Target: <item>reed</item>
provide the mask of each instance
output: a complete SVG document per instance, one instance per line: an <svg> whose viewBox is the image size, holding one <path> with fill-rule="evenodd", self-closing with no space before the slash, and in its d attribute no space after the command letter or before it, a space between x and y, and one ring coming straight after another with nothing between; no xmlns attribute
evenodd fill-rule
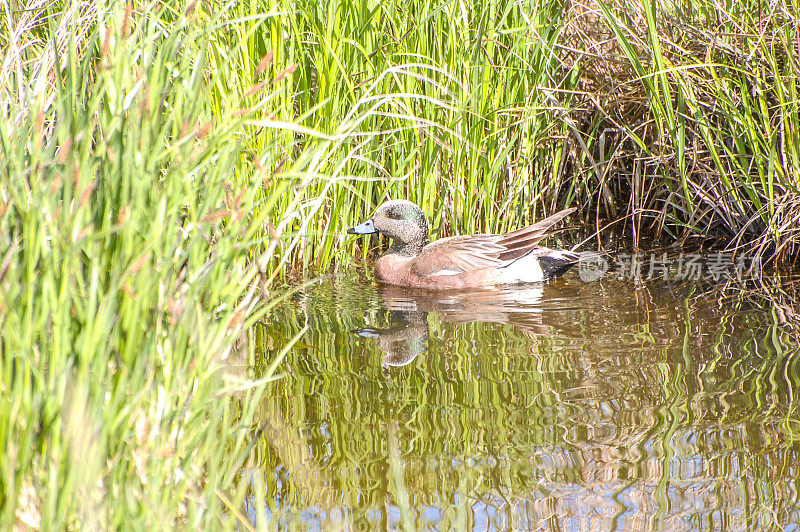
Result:
<svg viewBox="0 0 800 532"><path fill-rule="evenodd" d="M250 253L273 208L264 203L254 212L261 186L240 187L235 180L261 183L270 160L251 165L243 148L250 134L244 123L284 90L278 84L248 100L214 101L215 86L235 76L236 61L214 56L212 43L230 28L223 18L191 5L181 12L161 3L138 8L117 2L106 9L89 2L10 12L0 75L0 325L0 528L93 529L234 526L243 495L231 482L247 452L249 425L261 385L231 371L231 360L242 355L236 344L270 304L256 282L263 275Z"/></svg>
<svg viewBox="0 0 800 532"><path fill-rule="evenodd" d="M432 231L444 236L458 232L503 231L565 205L580 205L586 225L616 224L632 245L640 245L643 235L669 242L733 249L781 264L796 263L800 233L800 178L797 22L789 7L752 1L725 8L715 2L695 0L685 4L627 2L587 3L540 0L528 2L485 2L465 10L454 4L419 0L373 4L347 1L323 4L301 1L285 4L251 54L251 65L268 52L285 59L272 64L276 71L287 63L297 66L290 80L292 98L284 100L280 115L327 135L328 157L316 166L317 177L308 181L287 170L273 183L303 184L275 201L278 212L292 211L298 218L282 236L293 252L286 255L300 272L320 271L346 262L359 245L345 238L343 229L366 216L387 197L404 197L419 203L432 219ZM268 131L258 141L260 149L279 149L284 169L290 169L308 139L276 147Z"/></svg>

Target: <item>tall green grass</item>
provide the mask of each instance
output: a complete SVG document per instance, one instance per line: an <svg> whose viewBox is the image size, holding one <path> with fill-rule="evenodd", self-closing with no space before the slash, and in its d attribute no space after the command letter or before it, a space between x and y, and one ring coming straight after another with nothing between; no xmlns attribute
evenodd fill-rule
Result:
<svg viewBox="0 0 800 532"><path fill-rule="evenodd" d="M235 526L243 494L230 490L240 461L244 459L256 393L247 393L232 402L232 393L257 386L231 373L231 360L242 355L235 345L266 307L252 251L274 207L257 199L272 160L253 164L244 148L252 134L245 125L281 96L283 84L275 83L244 105L238 99L214 100L220 86L237 77L236 62L216 54L218 39L237 43L225 17L194 4L182 10L158 2L133 9L122 2L96 8L94 3L50 4L36 11L7 11L10 33L4 40L0 133L0 443L0 528L94 529Z"/></svg>
<svg viewBox="0 0 800 532"><path fill-rule="evenodd" d="M298 67L291 78L292 96L279 113L329 137L325 141L330 157L318 162L316 179L277 200L277 210L299 212L295 222L286 226L285 239L298 238L292 256L294 266L308 272L344 262L355 248L344 237L344 229L388 197L406 197L423 205L437 231L501 231L540 214L545 199L548 207L573 200L574 192L557 184L564 180L558 162L565 149L553 139L563 137L566 126L549 120L572 95L544 90L570 88L576 79L550 78L560 67L552 46L559 38L563 6L553 1L532 2L521 9L510 3L488 2L464 13L457 3L403 2L297 2L280 4L284 14L269 21L269 31L249 52L253 59L269 51ZM302 180L290 167L298 150L294 144L278 146L278 158L286 158L285 172L274 183L287 179ZM259 150L274 146L267 130L258 139ZM246 16L244 6L236 14Z"/></svg>
<svg viewBox="0 0 800 532"><path fill-rule="evenodd" d="M282 236L293 244L292 264L306 273L339 264L360 247L344 237L344 228L367 215L387 197L404 197L422 204L437 234L506 230L564 205L580 205L586 225L614 223L636 245L655 236L670 241L708 243L791 263L797 259L800 218L800 146L797 89L800 67L796 48L797 24L789 6L753 1L725 7L715 2L693 0L687 4L619 2L584 4L550 0L520 2L490 1L471 6L426 0L371 2L345 0L336 2L287 2L250 43L251 64L268 51L298 66L291 79L291 96L281 101L279 115L329 136L329 158L318 161L318 177L277 200L276 209L298 215ZM257 141L260 150L273 145L288 169L301 151L295 142L276 146L267 130ZM253 9L252 5L235 7L242 18ZM300 180L298 174L286 171L281 179Z"/></svg>

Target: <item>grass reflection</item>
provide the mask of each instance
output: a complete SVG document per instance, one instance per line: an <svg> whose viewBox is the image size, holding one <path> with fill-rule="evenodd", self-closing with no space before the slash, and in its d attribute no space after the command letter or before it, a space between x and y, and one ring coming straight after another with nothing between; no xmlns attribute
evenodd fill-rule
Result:
<svg viewBox="0 0 800 532"><path fill-rule="evenodd" d="M499 292L471 296L392 293L383 288L356 286L343 281L322 283L295 299L274 322L262 325L259 331L265 365L283 342L307 326L309 331L283 362L288 376L275 384L275 393L261 400L261 436L255 443L250 469L263 477L263 489L252 488L250 500L254 518L291 526L362 528L564 528L750 528L797 521L797 396L798 370L788 338L762 314L742 309L713 309L671 287L654 285L642 290L618 280L584 285L574 277L542 287L524 302ZM388 364L383 334L396 338L398 330L408 335L416 352L403 366ZM378 339L351 333L366 328Z"/></svg>

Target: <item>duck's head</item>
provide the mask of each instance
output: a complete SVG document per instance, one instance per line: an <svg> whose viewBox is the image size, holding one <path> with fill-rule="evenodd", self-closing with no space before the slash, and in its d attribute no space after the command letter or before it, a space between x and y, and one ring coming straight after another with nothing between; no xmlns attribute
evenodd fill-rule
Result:
<svg viewBox="0 0 800 532"><path fill-rule="evenodd" d="M382 204L376 211L373 217L360 225L351 228L346 231L350 234L366 234L379 233L394 239L394 252L401 252L418 253L424 245L428 243L428 225L423 211L414 203L406 200L391 200Z"/></svg>

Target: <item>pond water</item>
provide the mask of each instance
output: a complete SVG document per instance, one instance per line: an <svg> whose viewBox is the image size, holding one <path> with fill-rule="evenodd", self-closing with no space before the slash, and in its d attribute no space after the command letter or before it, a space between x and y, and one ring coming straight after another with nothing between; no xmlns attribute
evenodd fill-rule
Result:
<svg viewBox="0 0 800 532"><path fill-rule="evenodd" d="M273 384L260 403L251 459L242 476L250 483L246 509L253 522L263 520L280 529L340 530L702 530L791 529L800 523L800 415L797 411L800 375L792 340L775 325L770 312L699 297L697 285L609 278L587 283L572 272L549 284L457 293L430 293L380 286L350 274L322 280L298 292L256 329L257 372L263 372L290 338L308 328L280 365L284 377Z"/></svg>

